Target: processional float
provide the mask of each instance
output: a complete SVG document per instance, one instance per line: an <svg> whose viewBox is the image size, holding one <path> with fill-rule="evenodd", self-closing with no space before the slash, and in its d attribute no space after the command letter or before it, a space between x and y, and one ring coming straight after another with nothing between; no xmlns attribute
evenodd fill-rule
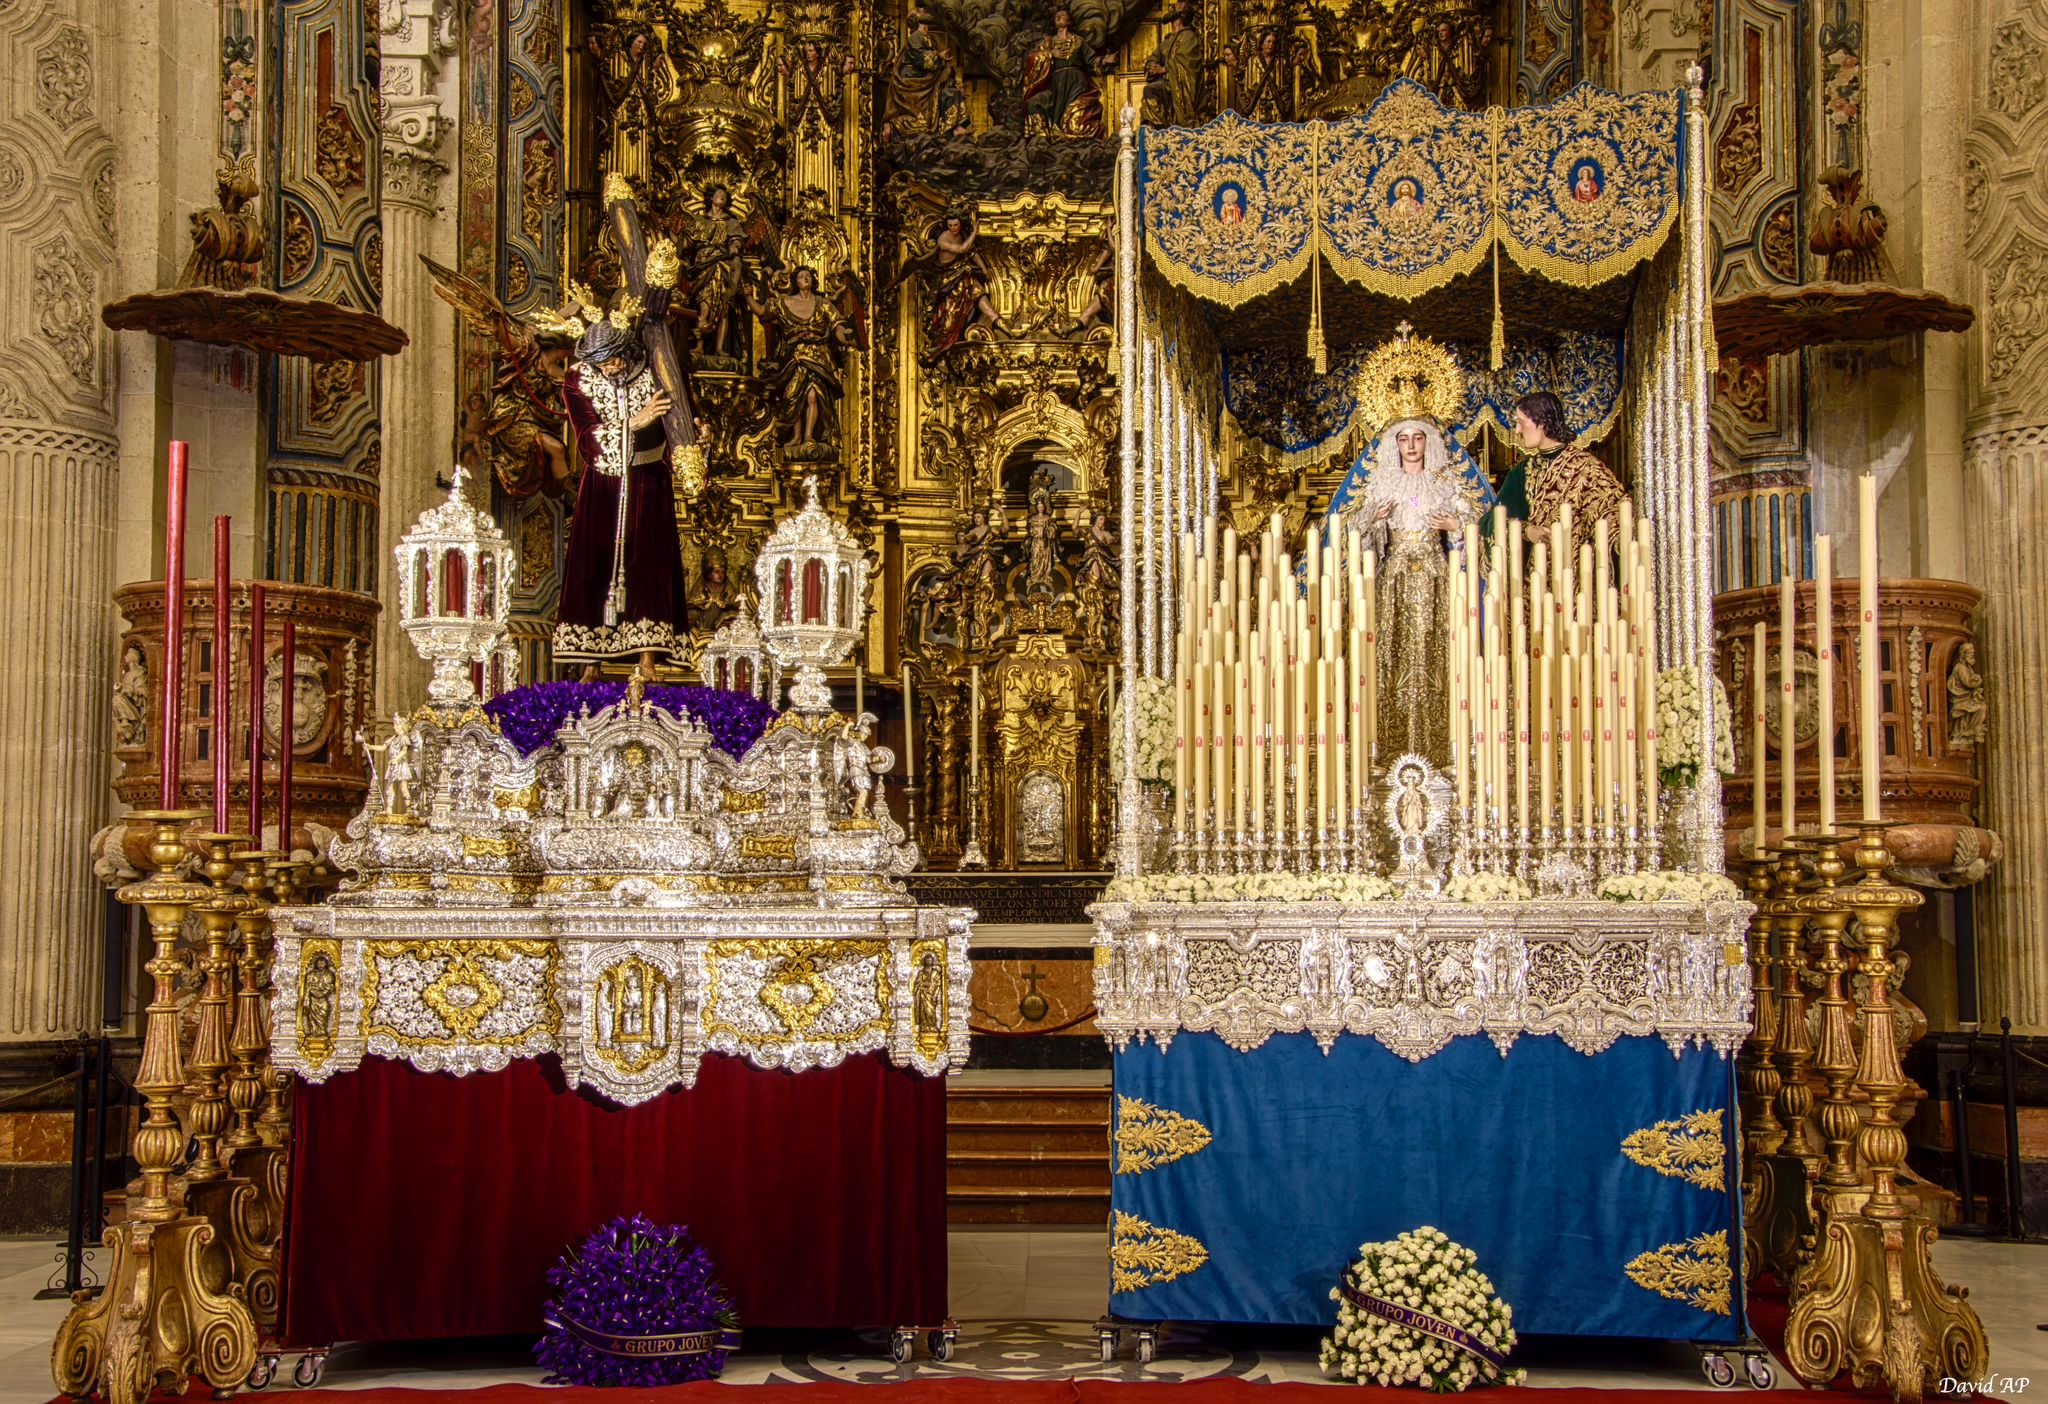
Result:
<svg viewBox="0 0 2048 1404"><path fill-rule="evenodd" d="M874 1053L922 1077L938 1077L966 1061L969 910L920 905L898 881L918 860L875 778L894 758L871 740L874 718L835 713L823 671L845 657L868 610L868 562L851 535L809 496L762 548L756 570L762 618L730 633L720 656L733 688L682 698L633 680L614 701L508 727L507 696L483 703L473 678L505 635L511 550L487 514L470 505L460 469L444 502L426 512L397 549L402 625L435 671L424 703L366 749L376 762L365 804L328 853L341 885L326 903L304 904L305 869L229 833L187 832L207 811L167 806L130 816L146 875L120 894L149 913L154 982L137 1085L145 1110L132 1147L143 1177L124 1222L109 1230L108 1288L80 1299L58 1334L52 1363L60 1391L127 1404L198 1378L219 1391L266 1382L276 1363L293 1081L324 1082L374 1056L430 1071L485 1072L553 1053L569 1082L627 1108L694 1081L708 1053L795 1073ZM175 988L189 958L204 975L197 1036L185 1046ZM754 694L788 669L790 708L778 714ZM743 703L743 717L694 715L708 696ZM932 1323L934 1348L951 1350L952 1325ZM318 1351L301 1362L300 1383L317 1380ZM199 1153L179 1164L189 1134Z"/></svg>
<svg viewBox="0 0 2048 1404"><path fill-rule="evenodd" d="M1896 913L1918 899L1887 879L1883 817L1788 837L1739 890L1720 870L1728 703L1714 684L1708 422L1711 376L1705 114L1697 69L1688 90L1623 97L1582 86L1545 107L1460 114L1401 82L1355 119L1262 128L1229 113L1200 129L1136 130L1127 114L1118 169L1123 551L1118 878L1095 909L1099 1026L1113 1044L1118 1116L1106 1354L1123 1326L1172 1318L1324 1323L1346 1245L1434 1222L1477 1251L1526 1331L1663 1336L1702 1343L1714 1382L1770 1378L1744 1322L1744 1280L1772 1267L1794 1304L1789 1358L1808 1381L1885 1379L1899 1399L1983 1369L1982 1325L1927 1264L1933 1226L1895 1184L1905 1145L1886 975ZM1523 533L1457 445L1557 374L1580 442L1607 434L1634 495L1611 519ZM1375 504L1374 472L1399 458L1379 441L1414 427L1465 502L1413 522L1433 583L1423 652L1403 653L1397 504ZM1232 515L1219 503L1217 432L1223 413L1285 467L1359 450L1324 515L1278 491ZM1811 946L1825 981L1820 1134L1804 1139L1812 1092L1777 1082L1792 953ZM1245 1229L1278 1218L1314 1227L1279 1244ZM1784 1239L1787 1201L1813 1222L1763 1252L1757 1225ZM1850 1001L1851 958L1868 976Z"/></svg>

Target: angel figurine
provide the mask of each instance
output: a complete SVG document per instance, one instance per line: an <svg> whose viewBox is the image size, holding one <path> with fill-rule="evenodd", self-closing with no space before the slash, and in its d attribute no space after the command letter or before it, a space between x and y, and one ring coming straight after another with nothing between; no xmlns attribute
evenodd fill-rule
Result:
<svg viewBox="0 0 2048 1404"><path fill-rule="evenodd" d="M506 494L519 499L544 492L560 496L568 491L574 472L566 446L567 411L563 388L575 336L553 325L533 326L510 313L496 296L469 276L424 258L438 296L457 309L470 329L497 345L491 388L466 406L461 432L463 461L478 470L488 468Z"/></svg>

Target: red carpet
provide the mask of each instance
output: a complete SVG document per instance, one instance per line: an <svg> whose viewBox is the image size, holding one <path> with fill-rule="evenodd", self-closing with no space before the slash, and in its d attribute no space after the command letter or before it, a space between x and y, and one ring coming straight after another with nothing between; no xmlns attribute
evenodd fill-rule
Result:
<svg viewBox="0 0 2048 1404"><path fill-rule="evenodd" d="M729 1386L713 1382L656 1389L611 1389L501 1385L471 1390L387 1388L291 1391L288 1398L332 1404L642 1404L691 1404L704 1399L729 1404L826 1404L885 1388L909 1404L995 1404L1000 1400L1022 1404L1140 1404L1167 1389L1186 1404L1245 1404L1287 1400L1288 1404L1329 1404L1333 1400L1370 1400L1374 1404L1413 1404L1430 1396L1419 1390L1353 1386L1346 1389L1310 1384L1262 1384L1227 1378L1179 1383L1071 1381L1027 1382L961 1379L916 1381L878 1385L823 1383ZM1703 1391L1570 1388L1520 1389L1493 1387L1468 1391L1464 1398L1541 1404L1701 1404ZM1745 1404L1811 1404L1811 1394L1794 1390L1755 1391L1730 1391Z"/></svg>

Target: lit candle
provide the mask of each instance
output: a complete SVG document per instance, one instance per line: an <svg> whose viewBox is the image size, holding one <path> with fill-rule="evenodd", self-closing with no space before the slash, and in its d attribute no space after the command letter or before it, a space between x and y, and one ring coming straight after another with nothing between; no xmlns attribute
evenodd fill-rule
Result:
<svg viewBox="0 0 2048 1404"><path fill-rule="evenodd" d="M1568 829L1576 826L1576 762L1578 726L1577 660L1568 644L1558 661L1558 736L1559 808L1562 826Z"/></svg>
<svg viewBox="0 0 2048 1404"><path fill-rule="evenodd" d="M1881 760L1882 746L1879 680L1881 665L1878 631L1878 590L1877 485L1874 474L1865 472L1859 481L1859 674L1862 819L1874 822L1881 818Z"/></svg>
<svg viewBox="0 0 2048 1404"><path fill-rule="evenodd" d="M163 638L163 693L160 709L162 729L158 757L160 773L159 809L178 809L183 748L184 539L188 458L188 443L173 439L169 445L167 472L165 561L166 596Z"/></svg>
<svg viewBox="0 0 2048 1404"><path fill-rule="evenodd" d="M289 857L294 851L292 840L292 785L295 733L294 720L296 640L295 620L288 617L283 621L281 648L281 673L279 793L279 849Z"/></svg>
<svg viewBox="0 0 2048 1404"><path fill-rule="evenodd" d="M209 718L211 757L213 761L213 832L228 834L230 820L232 683L230 664L231 517L225 515L214 516L213 622L210 665Z"/></svg>
<svg viewBox="0 0 2048 1404"><path fill-rule="evenodd" d="M1814 638L1818 670L1817 685L1818 719L1817 745L1819 766L1818 787L1819 825L1821 833L1830 834L1835 831L1834 679L1834 659L1832 647L1831 537L1822 533L1815 540L1815 577Z"/></svg>
<svg viewBox="0 0 2048 1404"><path fill-rule="evenodd" d="M1767 646L1767 629L1764 622L1758 621L1753 625L1751 654L1752 664L1752 715L1751 748L1753 850L1761 856L1766 847L1767 817L1767 784L1765 760L1767 741L1767 696L1765 682L1765 662Z"/></svg>
<svg viewBox="0 0 2048 1404"><path fill-rule="evenodd" d="M1779 618L1780 740L1780 811L1781 833L1789 835L1794 831L1796 811L1796 783L1794 729L1795 686L1794 651L1796 612L1793 576L1789 552L1784 559L1780 580Z"/></svg>
<svg viewBox="0 0 2048 1404"><path fill-rule="evenodd" d="M264 705L267 665L265 639L266 589L261 583L253 583L249 590L250 606L249 656L250 660L248 764L249 768L248 830L255 848L263 847Z"/></svg>
<svg viewBox="0 0 2048 1404"><path fill-rule="evenodd" d="M864 712L864 665L856 661L855 674L854 711L856 718Z"/></svg>

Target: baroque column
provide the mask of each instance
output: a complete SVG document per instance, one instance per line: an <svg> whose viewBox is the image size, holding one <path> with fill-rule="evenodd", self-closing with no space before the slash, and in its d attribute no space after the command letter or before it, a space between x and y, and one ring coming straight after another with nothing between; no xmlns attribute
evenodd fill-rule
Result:
<svg viewBox="0 0 2048 1404"><path fill-rule="evenodd" d="M1980 627L1989 719L1983 824L2004 836L2009 854L1988 881L1980 946L1982 1015L1987 1026L2008 1015L2019 1033L2048 1034L2048 919L2037 888L2048 868L2048 818L2039 801L2048 788L2048 650L2048 466L2048 201L2042 194L2048 131L2048 10L2026 0L1975 0L1970 53L1971 122L1963 163L1963 203L1968 222L1970 299L1979 314L1969 342L1969 415L1964 474L1973 582L1986 590Z"/></svg>
<svg viewBox="0 0 2048 1404"><path fill-rule="evenodd" d="M91 871L90 838L106 816L113 644L112 583L118 453L113 421L111 340L97 314L111 290L116 203L113 143L102 122L107 103L94 5L82 0L48 0L0 9L0 245L10 252L0 263L0 476L7 484L7 508L0 520L0 646L11 665L0 693L0 788L11 810L0 836L0 1044L65 1039L99 1022L99 890Z"/></svg>
<svg viewBox="0 0 2048 1404"><path fill-rule="evenodd" d="M409 709L423 699L430 671L400 629L395 607L394 547L422 511L440 498L435 481L454 467L455 393L455 311L437 297L420 255L450 267L456 263L454 224L443 203L450 166L443 153L453 123L443 109L444 64L454 49L448 0L383 0L381 15L382 168L383 225L386 265L382 314L412 338L403 353L382 359L382 471L378 555L369 587L385 605L377 646L377 716Z"/></svg>

